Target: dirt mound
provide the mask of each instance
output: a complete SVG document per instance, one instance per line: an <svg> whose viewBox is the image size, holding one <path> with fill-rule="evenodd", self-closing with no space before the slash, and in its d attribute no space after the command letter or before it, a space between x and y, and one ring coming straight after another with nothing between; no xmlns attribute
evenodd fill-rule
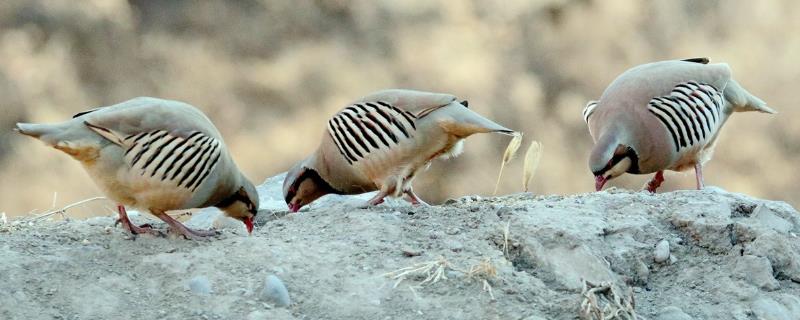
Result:
<svg viewBox="0 0 800 320"><path fill-rule="evenodd" d="M260 214L256 231L248 238L240 227L209 209L196 214L190 225L229 228L216 240L201 242L141 236L133 240L113 225L114 217L32 223L19 219L0 226L0 313L1 319L185 319L562 319L589 318L614 312L622 319L634 316L649 319L800 319L800 215L788 204L756 199L715 189L652 194L616 190L572 196L537 196L522 194L494 198L464 197L433 207L411 207L395 200L371 209L357 209L364 197L328 197L296 214L287 214L280 198L280 177L274 177L260 187L265 214ZM290 296L274 298L283 283ZM144 223L146 215L133 218Z"/></svg>

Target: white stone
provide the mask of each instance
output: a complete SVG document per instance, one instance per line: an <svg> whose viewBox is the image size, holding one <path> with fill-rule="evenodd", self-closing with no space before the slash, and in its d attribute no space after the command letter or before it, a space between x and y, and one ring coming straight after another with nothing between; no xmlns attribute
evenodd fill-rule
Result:
<svg viewBox="0 0 800 320"><path fill-rule="evenodd" d="M654 261L658 263L663 263L669 260L670 256L670 246L668 240L662 240L655 246L654 253Z"/></svg>
<svg viewBox="0 0 800 320"><path fill-rule="evenodd" d="M277 276L273 275L269 275L265 282L264 289L262 290L261 297L273 303L277 306L282 307L286 307L291 304L290 297L287 289L281 280Z"/></svg>

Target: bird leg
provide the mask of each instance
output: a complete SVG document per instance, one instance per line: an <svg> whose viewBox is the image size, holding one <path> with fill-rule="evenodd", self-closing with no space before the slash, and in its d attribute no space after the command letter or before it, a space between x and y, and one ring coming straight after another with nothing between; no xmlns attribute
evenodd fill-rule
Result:
<svg viewBox="0 0 800 320"><path fill-rule="evenodd" d="M362 208L369 208L367 207L378 205L384 202L384 199L388 194L389 193L381 189L375 196L369 200L367 202Z"/></svg>
<svg viewBox="0 0 800 320"><path fill-rule="evenodd" d="M429 206L429 204L422 200L414 193L413 189L409 188L409 189L404 190L404 194L409 197L408 201L414 206L420 205L425 206Z"/></svg>
<svg viewBox="0 0 800 320"><path fill-rule="evenodd" d="M652 179L648 182L646 186L646 190L652 193L655 193L657 188L659 188L661 184L664 180L663 173L663 171L658 171Z"/></svg>
<svg viewBox="0 0 800 320"><path fill-rule="evenodd" d="M115 226L120 223L122 224L124 229L134 235L148 233L156 235L161 235L158 231L152 229L152 226L149 224L144 224L137 226L132 223L129 219L125 208L123 204L118 204L117 206L119 217L115 222Z"/></svg>
<svg viewBox="0 0 800 320"><path fill-rule="evenodd" d="M177 232L182 235L187 239L196 240L205 240L205 238L218 235L219 233L215 230L194 230L187 227L164 212L157 212L159 213L154 213L157 217L167 223L173 231Z"/></svg>
<svg viewBox="0 0 800 320"><path fill-rule="evenodd" d="M699 162L695 164L696 182L697 188L698 190L702 190L704 188L704 184L702 170L702 166Z"/></svg>

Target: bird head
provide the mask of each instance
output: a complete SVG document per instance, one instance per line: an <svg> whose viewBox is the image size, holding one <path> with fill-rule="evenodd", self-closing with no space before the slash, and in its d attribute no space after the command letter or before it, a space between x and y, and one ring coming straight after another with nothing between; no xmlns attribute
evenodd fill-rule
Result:
<svg viewBox="0 0 800 320"><path fill-rule="evenodd" d="M244 185L240 187L237 191L216 205L215 206L219 208L228 216L244 223L247 229L248 233L252 233L254 219L257 214L259 206L259 198L255 186L246 179Z"/></svg>
<svg viewBox="0 0 800 320"><path fill-rule="evenodd" d="M284 198L291 212L297 212L304 206L327 194L332 193L335 191L320 175L315 169L306 166L306 161L296 164L287 174L283 186L283 192Z"/></svg>
<svg viewBox="0 0 800 320"><path fill-rule="evenodd" d="M626 172L633 173L639 173L638 167L639 157L634 147L628 144L619 143L617 139L609 139L607 135L597 143L592 151L589 162L591 170L595 178L595 185L596 191L600 191L608 181L621 175Z"/></svg>

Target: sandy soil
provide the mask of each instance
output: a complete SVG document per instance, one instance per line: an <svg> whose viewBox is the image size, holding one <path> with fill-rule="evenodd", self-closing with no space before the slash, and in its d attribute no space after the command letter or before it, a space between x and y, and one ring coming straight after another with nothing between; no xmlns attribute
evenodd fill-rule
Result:
<svg viewBox="0 0 800 320"><path fill-rule="evenodd" d="M0 319L549 319L576 319L616 311L620 317L634 313L641 319L800 319L800 214L785 203L761 200L716 189L651 194L619 190L571 196L537 196L522 194L494 198L464 197L435 207L415 208L398 201L368 209L357 209L364 197L328 197L296 214L287 214L281 201L277 176L261 186L263 212L253 236L243 235L242 228L209 209L193 215L190 225L224 228L219 238L204 242L187 241L176 237L139 236L135 240L113 225L113 216L84 220L35 222L16 220L0 225ZM281 308L280 298L263 293L267 277L276 275L288 290L291 305ZM145 215L133 217L139 222L155 222Z"/></svg>

